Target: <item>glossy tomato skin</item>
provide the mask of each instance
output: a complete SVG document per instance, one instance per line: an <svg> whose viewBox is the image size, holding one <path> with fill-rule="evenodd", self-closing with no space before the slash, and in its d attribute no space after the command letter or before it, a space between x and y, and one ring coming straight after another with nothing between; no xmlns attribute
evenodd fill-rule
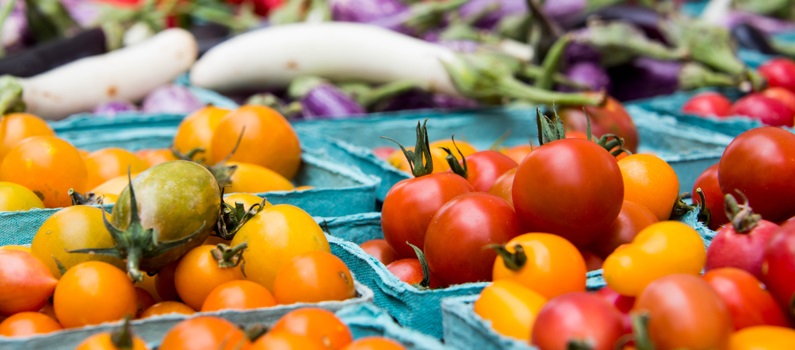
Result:
<svg viewBox="0 0 795 350"><path fill-rule="evenodd" d="M0 296L0 315L11 315L18 312L29 311L37 311L43 307L54 291L57 281L52 275L44 264L28 252L13 250L0 250L0 288L3 292Z"/></svg>
<svg viewBox="0 0 795 350"><path fill-rule="evenodd" d="M483 248L490 244L504 244L521 233L520 225L515 213L509 204L500 198L486 193L474 192L459 196L444 205L434 216L429 226L425 238L424 251L431 272L447 285L481 281L490 281L492 277L492 266L497 254L492 250ZM455 248L451 249L453 243Z"/></svg>
<svg viewBox="0 0 795 350"><path fill-rule="evenodd" d="M24 211L36 208L44 208L43 202L29 189L21 185L11 182L0 182L0 211Z"/></svg>
<svg viewBox="0 0 795 350"><path fill-rule="evenodd" d="M593 294L601 298L621 313L624 334L632 334L633 331L632 326L632 321L630 315L630 313L634 306L636 298L635 297L625 296L620 294L608 286L605 286Z"/></svg>
<svg viewBox="0 0 795 350"><path fill-rule="evenodd" d="M774 127L760 127L745 132L737 136L726 148L720 160L718 173L720 186L723 193L734 193L739 189L747 198L751 207L766 220L777 222L785 220L795 215L795 201L790 200L795 197L795 165L795 135L788 131Z"/></svg>
<svg viewBox="0 0 795 350"><path fill-rule="evenodd" d="M648 329L650 338L656 349L680 349L685 348L694 350L705 349L726 349L729 337L733 330L731 315L727 306L706 281L696 276L680 274L675 274L660 278L649 284L637 299L633 313L647 313L649 317Z"/></svg>
<svg viewBox="0 0 795 350"><path fill-rule="evenodd" d="M219 267L219 262L214 258L212 251L217 247L209 245L200 245L190 251L180 259L174 274L174 282L176 290L181 300L193 309L200 309L203 303L212 290L216 287L226 282L245 279L240 265L233 267ZM197 281L202 281L202 283L197 283Z"/></svg>
<svg viewBox="0 0 795 350"><path fill-rule="evenodd" d="M277 302L281 304L288 304L300 302L305 302L309 303L335 300L340 301L349 299L356 296L354 281L351 272L343 261L332 253L323 251L313 251L298 255L281 267L275 276L273 293Z"/></svg>
<svg viewBox="0 0 795 350"><path fill-rule="evenodd" d="M588 122L586 118L590 118L591 130L592 134L599 137L605 134L615 134L624 139L626 148L636 154L639 141L637 130L631 117L620 102L609 96L604 106L587 106L584 113L582 107L574 107L561 109L558 113L563 120L567 130L573 130L586 132L588 127Z"/></svg>
<svg viewBox="0 0 795 350"><path fill-rule="evenodd" d="M291 191L296 187L287 179L278 173L265 167L253 164L234 162L226 162L227 165L237 167L231 177L231 185L225 188L225 193L257 193L275 191Z"/></svg>
<svg viewBox="0 0 795 350"><path fill-rule="evenodd" d="M150 167L147 163L139 157L131 152L121 148L114 147L102 149L92 152L87 156L84 159L87 170L87 178L85 188L89 189L94 188L102 184L111 179L131 173L139 173Z"/></svg>
<svg viewBox="0 0 795 350"><path fill-rule="evenodd" d="M291 350L295 349L318 350L327 350L328 348L324 346L320 342L301 336L286 332L269 332L262 336L252 343L246 350Z"/></svg>
<svg viewBox="0 0 795 350"><path fill-rule="evenodd" d="M658 222L657 216L647 208L643 206L627 200L624 200L619 214L615 221L611 224L604 236L589 247L590 250L603 259L605 259L620 246L631 242L640 231L654 223Z"/></svg>
<svg viewBox="0 0 795 350"><path fill-rule="evenodd" d="M765 326L755 326L738 331L732 334L729 344L729 350L778 350L791 348L795 341L795 330L787 327Z"/></svg>
<svg viewBox="0 0 795 350"><path fill-rule="evenodd" d="M466 160L468 174L467 179L473 186L475 191L488 192L492 186L500 176L509 170L519 165L511 158L496 151L488 150L483 150L475 153L465 158Z"/></svg>
<svg viewBox="0 0 795 350"><path fill-rule="evenodd" d="M235 280L224 283L213 289L204 301L201 307L201 312L211 312L225 310L243 310L270 307L276 305L276 301L270 291L266 288L254 282L246 280Z"/></svg>
<svg viewBox="0 0 795 350"><path fill-rule="evenodd" d="M514 281L508 280L498 280L490 284L483 289L473 306L473 311L482 318L491 322L492 327L497 333L521 340L529 341L538 314L547 300L544 296Z"/></svg>
<svg viewBox="0 0 795 350"><path fill-rule="evenodd" d="M589 344L591 349L598 350L613 350L618 340L624 333L624 327L621 314L612 306L602 299L592 294L584 292L577 292L562 295L548 301L539 313L532 331L532 343L542 349L557 350L566 350L571 342Z"/></svg>
<svg viewBox="0 0 795 350"><path fill-rule="evenodd" d="M516 212L526 231L554 233L563 236L579 246L586 246L600 238L602 232L606 231L619 214L624 198L624 186L621 173L614 157L594 142L580 139L564 139L551 142L536 149L519 165L513 185L513 201Z"/></svg>
<svg viewBox="0 0 795 350"><path fill-rule="evenodd" d="M31 114L25 113L11 113L3 116L0 120L0 162L8 151L18 143L26 138L34 136L56 136L51 127L43 119Z"/></svg>
<svg viewBox="0 0 795 350"><path fill-rule="evenodd" d="M318 341L327 348L332 349L340 349L353 341L352 333L345 323L344 323L333 313L328 310L310 307L306 307L289 312L276 322L270 331L273 332L286 332Z"/></svg>
<svg viewBox="0 0 795 350"><path fill-rule="evenodd" d="M784 310L789 310L793 297L795 297L795 279L791 278L795 273L795 221L791 221L782 226L770 241L765 251L762 269L762 281L773 296Z"/></svg>
<svg viewBox="0 0 795 350"><path fill-rule="evenodd" d="M144 318L175 313L180 314L184 314L188 315L193 314L197 311L182 303L173 301L164 301L155 304L151 306L145 310L140 314L139 318Z"/></svg>
<svg viewBox="0 0 795 350"><path fill-rule="evenodd" d="M788 90L795 92L795 61L785 58L774 58L761 65L758 70L761 75L765 77L770 87L782 87Z"/></svg>
<svg viewBox="0 0 795 350"><path fill-rule="evenodd" d="M737 268L722 268L709 271L703 275L703 279L718 293L731 312L735 330L762 325L778 326L787 327L788 323L785 315L769 292L765 290L761 282L748 272Z"/></svg>
<svg viewBox="0 0 795 350"><path fill-rule="evenodd" d="M393 248L389 244L385 239L374 239L362 243L360 246L364 251L378 260L384 265L388 265L397 259L397 254Z"/></svg>
<svg viewBox="0 0 795 350"><path fill-rule="evenodd" d="M185 155L192 150L199 148L204 149L204 153L198 157L205 158L211 153L210 146L215 129L220 122L230 111L230 110L213 106L208 106L194 112L187 116L182 121L178 127L174 137L173 144L177 151Z"/></svg>
<svg viewBox="0 0 795 350"><path fill-rule="evenodd" d="M62 328L56 320L49 316L39 312L28 312L17 313L0 322L0 336L13 337L25 337L37 334L44 334L61 330Z"/></svg>
<svg viewBox="0 0 795 350"><path fill-rule="evenodd" d="M718 176L719 163L716 163L706 169L699 175L695 181L691 192L691 196L694 203L701 204L701 199L696 190L697 188L701 188L706 202L705 205L710 213L710 220L708 227L712 230L717 230L723 225L729 222L724 209L724 194L721 189Z"/></svg>
<svg viewBox="0 0 795 350"><path fill-rule="evenodd" d="M735 102L731 111L731 115L737 115L748 116L761 122L766 125L775 126L792 126L795 119L795 110L790 109L786 104L775 99L766 96L760 93L755 93L746 96Z"/></svg>
<svg viewBox="0 0 795 350"><path fill-rule="evenodd" d="M732 105L731 101L720 93L714 92L703 92L692 97L682 106L682 112L702 116L711 116L722 117L729 116Z"/></svg>
<svg viewBox="0 0 795 350"><path fill-rule="evenodd" d="M244 332L230 322L221 318L210 316L202 316L194 318L188 319L179 323L166 333L160 346L161 349L178 350L205 349L227 350L238 349L242 346L246 346L250 343L245 338Z"/></svg>
<svg viewBox="0 0 795 350"><path fill-rule="evenodd" d="M421 262L415 258L406 258L394 261L386 266L387 269L402 281L411 285L419 285L422 281L424 277ZM431 273L428 287L433 289L441 287L438 277Z"/></svg>
<svg viewBox="0 0 795 350"><path fill-rule="evenodd" d="M760 220L747 232L740 232L731 224L724 225L714 237L707 251L707 257L705 267L706 271L724 267L734 267L742 269L752 274L757 278L762 278L762 265L764 257L764 251L770 241L779 228L777 224L764 220Z"/></svg>
<svg viewBox="0 0 795 350"><path fill-rule="evenodd" d="M379 336L370 336L358 339L344 347L342 350L405 350L406 348L402 345L396 341L391 339Z"/></svg>
<svg viewBox="0 0 795 350"><path fill-rule="evenodd" d="M416 257L413 249L405 243L408 242L422 249L427 229L435 213L446 203L459 195L474 191L473 187L467 180L460 176L452 173L437 173L401 181L393 186L386 195L382 209L382 228L385 239L395 250L400 258L407 258Z"/></svg>
<svg viewBox="0 0 795 350"><path fill-rule="evenodd" d="M785 88L781 87L770 87L760 92L766 96L775 99L781 102L791 109L791 110L795 111L795 91L791 91Z"/></svg>
<svg viewBox="0 0 795 350"><path fill-rule="evenodd" d="M492 186L488 192L493 195L497 196L505 200L513 207L513 198L512 193L513 185L516 173L518 167L516 167L507 171L497 178Z"/></svg>
<svg viewBox="0 0 795 350"><path fill-rule="evenodd" d="M88 261L74 266L63 275L56 286L53 298L53 304L57 318L65 328L77 327L121 320L126 316L134 317L137 312L137 298L134 286L125 273L116 267L100 261Z"/></svg>

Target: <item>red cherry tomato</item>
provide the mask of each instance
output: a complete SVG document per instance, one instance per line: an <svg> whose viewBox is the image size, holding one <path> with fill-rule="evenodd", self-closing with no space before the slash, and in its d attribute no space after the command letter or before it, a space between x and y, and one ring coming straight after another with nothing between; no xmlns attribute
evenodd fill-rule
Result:
<svg viewBox="0 0 795 350"><path fill-rule="evenodd" d="M644 206L630 201L624 200L620 212L618 216L608 229L605 235L593 244L589 249L604 260L608 256L620 246L631 242L640 231L654 223L658 222L658 217L650 210Z"/></svg>
<svg viewBox="0 0 795 350"><path fill-rule="evenodd" d="M509 170L499 177L488 191L491 194L499 197L505 199L512 207L513 205L512 190L517 168L512 168L514 169Z"/></svg>
<svg viewBox="0 0 795 350"><path fill-rule="evenodd" d="M490 244L503 244L521 233L519 222L511 206L500 198L483 192L474 192L459 196L444 205L434 216L427 230L424 252L431 271L445 284L457 284L469 282L488 281L492 280L492 268L497 255L493 249L483 249Z"/></svg>
<svg viewBox="0 0 795 350"><path fill-rule="evenodd" d="M599 350L609 350L614 349L616 342L624 333L624 327L621 314L613 307L605 301L597 296L584 292L576 292L559 296L548 301L540 311L535 321L532 333L532 344L542 349L557 350L571 349L571 343L586 345L588 349Z"/></svg>
<svg viewBox="0 0 795 350"><path fill-rule="evenodd" d="M788 326L787 318L771 295L753 275L743 270L735 268L722 268L709 271L703 275L703 279L708 282L726 304L731 312L735 330L761 325Z"/></svg>
<svg viewBox="0 0 795 350"><path fill-rule="evenodd" d="M758 69L759 73L766 79L769 87L782 87L788 90L795 92L795 61L784 58L774 58L761 65Z"/></svg>
<svg viewBox="0 0 795 350"><path fill-rule="evenodd" d="M781 227L771 240L768 245L765 251L762 270L762 281L770 292L778 302L781 307L786 310L791 310L790 306L792 301L795 296L795 278L791 278L795 275L795 221L791 221Z"/></svg>
<svg viewBox="0 0 795 350"><path fill-rule="evenodd" d="M582 107L570 107L559 110L559 115L563 120L567 130L574 130L586 132L588 125L588 119L590 119L591 131L593 135L600 137L605 134L614 134L624 139L625 143L625 147L633 153L637 152L639 140L637 129L631 117L620 102L609 96L604 106L587 106L584 113Z"/></svg>
<svg viewBox="0 0 795 350"><path fill-rule="evenodd" d="M791 109L784 103L759 93L755 93L746 96L735 102L732 108L731 114L734 115L748 116L761 122L766 125L775 126L787 126L791 127L795 121L795 110Z"/></svg>
<svg viewBox="0 0 795 350"><path fill-rule="evenodd" d="M378 260L384 265L388 265L397 259L397 253L388 242L384 239L374 239L362 243L360 246L365 252L374 257Z"/></svg>
<svg viewBox="0 0 795 350"><path fill-rule="evenodd" d="M511 158L499 152L490 150L480 151L466 157L467 170L468 174L467 179L473 186L476 191L484 192L488 192L497 179L506 172L518 166L518 164Z"/></svg>
<svg viewBox="0 0 795 350"><path fill-rule="evenodd" d="M716 92L704 92L691 97L682 108L682 112L702 116L715 116L720 117L729 116L731 111L732 103L728 98Z"/></svg>
<svg viewBox="0 0 795 350"><path fill-rule="evenodd" d="M404 259L400 259L393 262L386 266L386 268L403 282L413 285L420 285L424 277L422 266L419 260L415 258L408 258ZM440 285L438 278L431 274L429 278L429 288L438 288Z"/></svg>
<svg viewBox="0 0 795 350"><path fill-rule="evenodd" d="M791 110L795 111L795 92L794 92L782 87L770 87L760 92L766 96L772 98L781 102L791 109Z"/></svg>

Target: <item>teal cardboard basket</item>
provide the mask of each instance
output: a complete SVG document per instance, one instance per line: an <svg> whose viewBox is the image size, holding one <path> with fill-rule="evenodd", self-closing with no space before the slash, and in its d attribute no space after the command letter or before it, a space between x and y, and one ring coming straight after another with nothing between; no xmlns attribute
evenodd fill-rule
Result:
<svg viewBox="0 0 795 350"><path fill-rule="evenodd" d="M386 162L377 158L370 150L376 147L395 145L380 136L387 136L409 146L414 146L416 122L426 119L430 140L449 139L453 133L457 139L469 142L479 149L487 149L502 136L510 133L502 145L509 146L537 141L536 113L534 108L510 108L506 107L452 112L436 112L432 111L394 114L354 119L295 122L294 127L303 134L315 134L315 140L339 140L328 142L330 146L315 152L320 156L357 167L366 173L380 177L382 181L378 191L378 200L383 200L389 189L398 181L409 178L409 174L397 170ZM676 119L645 109L630 106L626 109L634 119L640 138L639 152L652 152L665 160L675 169L680 181L680 192L690 191L695 180L701 172L718 160L731 138L713 131L678 123Z"/></svg>
<svg viewBox="0 0 795 350"><path fill-rule="evenodd" d="M469 295L448 298L442 301L443 325L444 329L443 333L446 345L456 349L490 349L521 350L538 349L526 343L497 333L491 328L490 323L474 313L473 306L478 297L477 295ZM681 220L696 229L704 242L705 248L709 246L716 233L697 221L697 211L690 211ZM603 279L597 286L589 277L588 284L588 289L600 289L606 285Z"/></svg>
<svg viewBox="0 0 795 350"><path fill-rule="evenodd" d="M367 213L350 216L323 219L326 223L329 235L340 238L344 241L333 243L331 247L334 254L341 258L353 272L357 280L371 288L374 294L374 304L384 309L402 325L440 339L443 335L441 300L451 297L478 294L488 283L467 283L439 289L420 290L400 280L385 268L382 263L365 252L358 245L368 240L383 238L381 228L380 213ZM592 288L600 288L604 283L600 272L595 271L588 274L588 286Z"/></svg>

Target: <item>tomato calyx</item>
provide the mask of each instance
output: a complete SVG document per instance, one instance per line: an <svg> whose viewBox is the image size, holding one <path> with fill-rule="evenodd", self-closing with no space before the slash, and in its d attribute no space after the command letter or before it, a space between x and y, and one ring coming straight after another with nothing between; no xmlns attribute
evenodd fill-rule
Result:
<svg viewBox="0 0 795 350"><path fill-rule="evenodd" d="M233 247L223 244L219 244L214 248L210 252L212 256L218 263L218 268L234 268L241 264L246 265L242 254L247 247L247 243L243 242L238 245Z"/></svg>
<svg viewBox="0 0 795 350"><path fill-rule="evenodd" d="M570 340L568 341L566 346L566 350L593 350L594 348L591 344L591 343L586 340L581 340L577 339L575 340Z"/></svg>
<svg viewBox="0 0 795 350"><path fill-rule="evenodd" d="M270 331L269 327L263 324L254 324L249 326L244 329L245 338L252 342L256 341L258 339L266 334Z"/></svg>
<svg viewBox="0 0 795 350"><path fill-rule="evenodd" d="M593 141L606 150L615 157L617 157L622 154L631 155L632 153L631 151L624 147L625 143L624 139L614 134L604 134L596 140L592 140L592 136L589 132L588 139ZM589 130L590 128L590 121L589 123Z"/></svg>
<svg viewBox="0 0 795 350"><path fill-rule="evenodd" d="M115 347L117 349L124 350L133 348L133 334L132 329L130 323L130 317L126 316L121 327L111 332L110 336L111 342Z"/></svg>
<svg viewBox="0 0 795 350"><path fill-rule="evenodd" d="M651 340L648 328L650 317L647 312L641 312L639 313L632 313L631 318L632 329L634 336L634 340L636 350L654 350L655 348Z"/></svg>
<svg viewBox="0 0 795 350"><path fill-rule="evenodd" d="M171 146L171 150L176 158L193 162L203 166L211 172L215 178L220 188L224 188L232 183L231 177L237 169L237 165L226 165L225 163L232 157L239 147L245 130L245 126L243 126L234 146L230 152L220 161L214 165L207 164L206 159L202 158L197 159L198 155L207 152L203 147L195 148L184 154L178 151L174 145Z"/></svg>
<svg viewBox="0 0 795 350"><path fill-rule="evenodd" d="M70 189L68 192L71 202L73 206L80 205L103 205L103 196L98 196L92 192L89 192L85 194L81 194L81 193L74 190L75 189Z"/></svg>
<svg viewBox="0 0 795 350"><path fill-rule="evenodd" d="M735 230L739 234L749 233L758 223L762 219L761 215L754 213L749 204L747 197L740 191L736 189L736 191L743 199L743 204L739 204L732 194L725 194L724 209L726 214Z"/></svg>
<svg viewBox="0 0 795 350"><path fill-rule="evenodd" d="M541 113L540 107L536 109L537 115L536 114L538 133L538 140L540 145L544 145L553 141L565 139L565 128L562 120L555 109L554 114L554 120ZM590 134L590 126L588 131Z"/></svg>
<svg viewBox="0 0 795 350"><path fill-rule="evenodd" d="M495 244L491 244L485 248L490 248L495 250L496 252L503 260L505 267L512 271L518 271L522 269L527 262L527 256L525 252L523 247L519 244L514 245L514 253L511 252L506 249L505 245Z"/></svg>
<svg viewBox="0 0 795 350"><path fill-rule="evenodd" d="M461 158L461 162L460 163L456 157L449 148L445 147L441 147L447 154L446 159L450 167L452 172L456 174L461 176L466 179L468 178L468 168L465 156L463 154L457 146L453 135L451 138L456 150Z"/></svg>
<svg viewBox="0 0 795 350"><path fill-rule="evenodd" d="M408 150L396 140L383 136L381 138L394 142L398 145L408 161L411 172L414 177L419 177L431 174L433 171L433 164L426 124L428 120L426 119L422 124L418 121L416 129L416 144L414 150Z"/></svg>
<svg viewBox="0 0 795 350"><path fill-rule="evenodd" d="M414 287L421 289L428 289L430 286L430 279L431 275L429 266L425 257L425 255L421 249L407 241L406 242L414 251L416 255L422 269L423 278L419 284L415 284Z"/></svg>
<svg viewBox="0 0 795 350"><path fill-rule="evenodd" d="M697 220L701 222L705 225L709 225L712 215L710 211L705 204L706 202L705 196L703 191L700 187L696 189L696 194L699 196L700 202L693 205L687 204L683 199L691 194L688 192L684 192L680 194L674 204L670 218L674 218L678 219L684 217L689 212L695 209L698 209Z"/></svg>
<svg viewBox="0 0 795 350"><path fill-rule="evenodd" d="M115 246L111 248L93 248L70 250L69 253L83 253L107 255L122 259L126 259L128 276L134 281L140 283L143 279L143 274L139 267L143 258L160 256L189 242L199 236L204 228L204 224L194 232L181 239L165 242L159 242L158 233L154 228L144 228L141 223L141 219L139 215L138 206L130 174L128 172L128 184L130 196L130 221L128 226L124 231L116 227L107 219L107 212L102 211L103 222L114 241Z"/></svg>
<svg viewBox="0 0 795 350"><path fill-rule="evenodd" d="M223 200L223 188L221 194L222 199L221 204L221 208L218 220L216 223L216 231L212 234L226 240L231 240L235 235L243 226L247 222L261 211L265 206L268 200L265 198L259 203L253 204L247 210L242 202L235 202L235 206L225 203Z"/></svg>

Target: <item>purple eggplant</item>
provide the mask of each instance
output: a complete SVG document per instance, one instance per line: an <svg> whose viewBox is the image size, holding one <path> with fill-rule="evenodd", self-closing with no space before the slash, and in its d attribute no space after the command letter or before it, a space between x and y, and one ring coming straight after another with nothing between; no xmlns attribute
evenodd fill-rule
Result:
<svg viewBox="0 0 795 350"><path fill-rule="evenodd" d="M736 40L740 47L751 50L770 55L780 54L771 44L770 40L766 34L751 24L749 23L741 23L731 28L732 37Z"/></svg>
<svg viewBox="0 0 795 350"><path fill-rule="evenodd" d="M183 86L175 85L166 85L156 89L147 95L143 100L141 110L146 113L165 113L186 114L197 110L205 106L189 89Z"/></svg>
<svg viewBox="0 0 795 350"><path fill-rule="evenodd" d="M666 61L643 57L638 57L628 64L611 68L608 72L611 82L610 95L621 101L626 101L652 97L660 95L668 95L678 90L691 90L706 87L737 87L739 83L730 76L714 72L697 63L684 63L673 61Z"/></svg>
<svg viewBox="0 0 795 350"><path fill-rule="evenodd" d="M69 14L81 27L86 28L93 26L99 21L102 10L98 2L94 1L78 0L61 0L62 5L65 7Z"/></svg>
<svg viewBox="0 0 795 350"><path fill-rule="evenodd" d="M94 109L93 114L113 116L121 112L135 111L139 109L133 104L125 101L110 101L101 104Z"/></svg>
<svg viewBox="0 0 795 350"><path fill-rule="evenodd" d="M559 23L563 23L571 21L586 11L588 7L588 0L555 0L553 1L544 1L542 9L543 12L552 19Z"/></svg>
<svg viewBox="0 0 795 350"><path fill-rule="evenodd" d="M569 66L564 71L566 77L572 81L579 83L586 86L591 90L597 91L601 90L610 91L610 77L605 69L601 67L598 63L589 61L582 61ZM578 90L565 86L559 86L559 90L564 91L576 91Z"/></svg>
<svg viewBox="0 0 795 350"><path fill-rule="evenodd" d="M459 9L459 15L463 18L467 18L477 16L481 17L474 23L478 28L490 29L494 28L501 21L506 17L523 14L527 12L527 7L526 0L471 0Z"/></svg>
<svg viewBox="0 0 795 350"><path fill-rule="evenodd" d="M408 6L397 0L329 0L332 19L336 21L344 21L365 23L385 28L409 35L419 36L437 27L444 22L446 14L465 4L467 0L449 0L442 2L419 2Z"/></svg>
<svg viewBox="0 0 795 350"><path fill-rule="evenodd" d="M667 39L659 25L663 18L660 13L649 7L626 5L613 5L611 6L598 7L591 11L586 11L581 13L576 16L567 17L560 22L562 27L570 30L587 26L588 18L595 17L605 21L619 21L630 24L641 29L645 35L654 40L666 43ZM547 2L554 3L560 0Z"/></svg>
<svg viewBox="0 0 795 350"><path fill-rule="evenodd" d="M302 112L303 117L308 120L317 119L337 119L351 116L362 115L366 113L363 107L352 98L333 85L326 83L321 83L312 88L301 98Z"/></svg>
<svg viewBox="0 0 795 350"><path fill-rule="evenodd" d="M398 0L328 0L333 20L337 21L366 23L376 21L383 18L390 17L408 11L408 6Z"/></svg>
<svg viewBox="0 0 795 350"><path fill-rule="evenodd" d="M721 25L727 28L732 28L740 24L746 23L752 25L756 28L767 34L775 34L785 32L795 31L795 22L778 19L764 16L748 12L738 11L730 11L726 17L721 18Z"/></svg>
<svg viewBox="0 0 795 350"><path fill-rule="evenodd" d="M18 0L10 11L2 24L2 35L0 38L2 41L2 46L5 52L13 52L22 49L24 39L27 35L27 21L25 17L24 2ZM7 2L4 6L11 4Z"/></svg>

